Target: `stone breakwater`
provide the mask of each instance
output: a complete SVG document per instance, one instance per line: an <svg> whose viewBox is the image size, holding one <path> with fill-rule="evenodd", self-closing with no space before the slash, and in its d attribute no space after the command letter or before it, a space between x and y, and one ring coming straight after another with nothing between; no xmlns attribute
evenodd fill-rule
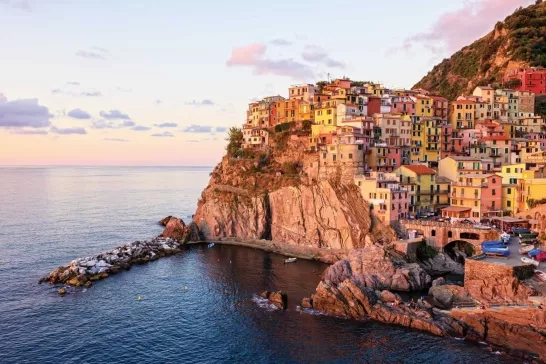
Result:
<svg viewBox="0 0 546 364"><path fill-rule="evenodd" d="M39 281L54 284L65 284L78 287L83 286L89 287L95 281L106 278L110 275L117 273L121 270L129 269L134 264L141 264L180 252L181 242L167 237L167 238L158 237L150 240L140 241L136 241L99 254L95 256L75 259L67 266L60 266Z"/></svg>

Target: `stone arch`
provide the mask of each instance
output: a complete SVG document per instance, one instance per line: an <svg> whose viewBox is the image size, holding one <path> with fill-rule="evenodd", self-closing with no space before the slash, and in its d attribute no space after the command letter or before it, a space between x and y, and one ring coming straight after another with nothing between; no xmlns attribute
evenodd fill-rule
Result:
<svg viewBox="0 0 546 364"><path fill-rule="evenodd" d="M448 232L448 238L452 238L453 237L453 233L450 229Z"/></svg>
<svg viewBox="0 0 546 364"><path fill-rule="evenodd" d="M476 251L476 247L471 243L467 241L463 240L455 240L447 244L444 248L444 252L452 258L462 264L464 264L465 258L475 255Z"/></svg>

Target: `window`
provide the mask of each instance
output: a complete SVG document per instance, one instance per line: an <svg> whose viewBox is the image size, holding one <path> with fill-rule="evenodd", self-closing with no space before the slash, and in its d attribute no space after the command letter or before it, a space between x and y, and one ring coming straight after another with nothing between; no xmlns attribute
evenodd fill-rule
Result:
<svg viewBox="0 0 546 364"><path fill-rule="evenodd" d="M510 195L511 193L511 188L508 188L507 190L507 194Z"/></svg>
<svg viewBox="0 0 546 364"><path fill-rule="evenodd" d="M349 153L349 159L353 159L353 154L351 153Z"/></svg>
<svg viewBox="0 0 546 364"><path fill-rule="evenodd" d="M436 236L436 232L437 231L433 230L432 229L431 234L433 237Z"/></svg>
<svg viewBox="0 0 546 364"><path fill-rule="evenodd" d="M507 201L507 207L511 207L511 201Z"/></svg>
<svg viewBox="0 0 546 364"><path fill-rule="evenodd" d="M511 169L509 168L506 169L507 173L511 173Z"/></svg>
<svg viewBox="0 0 546 364"><path fill-rule="evenodd" d="M496 190L494 189L492 189L492 195L496 195Z"/></svg>

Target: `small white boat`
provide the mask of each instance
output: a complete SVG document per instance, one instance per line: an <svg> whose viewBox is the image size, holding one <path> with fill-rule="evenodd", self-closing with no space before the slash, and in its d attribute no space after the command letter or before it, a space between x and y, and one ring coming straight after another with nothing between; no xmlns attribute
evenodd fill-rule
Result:
<svg viewBox="0 0 546 364"><path fill-rule="evenodd" d="M291 263L296 262L297 258L288 258L284 260L284 263Z"/></svg>
<svg viewBox="0 0 546 364"><path fill-rule="evenodd" d="M474 225L473 228L483 230L491 230L491 227L486 225L476 224L478 225Z"/></svg>
<svg viewBox="0 0 546 364"><path fill-rule="evenodd" d="M532 259L526 257L522 257L521 260L524 264L529 264L533 265L537 267L539 266L539 262Z"/></svg>
<svg viewBox="0 0 546 364"><path fill-rule="evenodd" d="M527 254L529 252L535 248L534 245L530 244L523 244L519 250L519 253L523 255Z"/></svg>
<svg viewBox="0 0 546 364"><path fill-rule="evenodd" d="M210 248L214 247L215 244L214 243L210 243L208 246L208 248Z"/></svg>
<svg viewBox="0 0 546 364"><path fill-rule="evenodd" d="M546 273L542 271L538 270L535 270L535 274L539 280L544 281L542 282L546 282Z"/></svg>

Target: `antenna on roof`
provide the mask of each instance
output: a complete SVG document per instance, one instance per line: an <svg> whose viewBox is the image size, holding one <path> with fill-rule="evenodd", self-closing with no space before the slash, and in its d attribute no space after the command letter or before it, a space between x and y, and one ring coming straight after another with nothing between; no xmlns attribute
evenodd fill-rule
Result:
<svg viewBox="0 0 546 364"><path fill-rule="evenodd" d="M327 73L328 83L330 83L330 73Z"/></svg>

